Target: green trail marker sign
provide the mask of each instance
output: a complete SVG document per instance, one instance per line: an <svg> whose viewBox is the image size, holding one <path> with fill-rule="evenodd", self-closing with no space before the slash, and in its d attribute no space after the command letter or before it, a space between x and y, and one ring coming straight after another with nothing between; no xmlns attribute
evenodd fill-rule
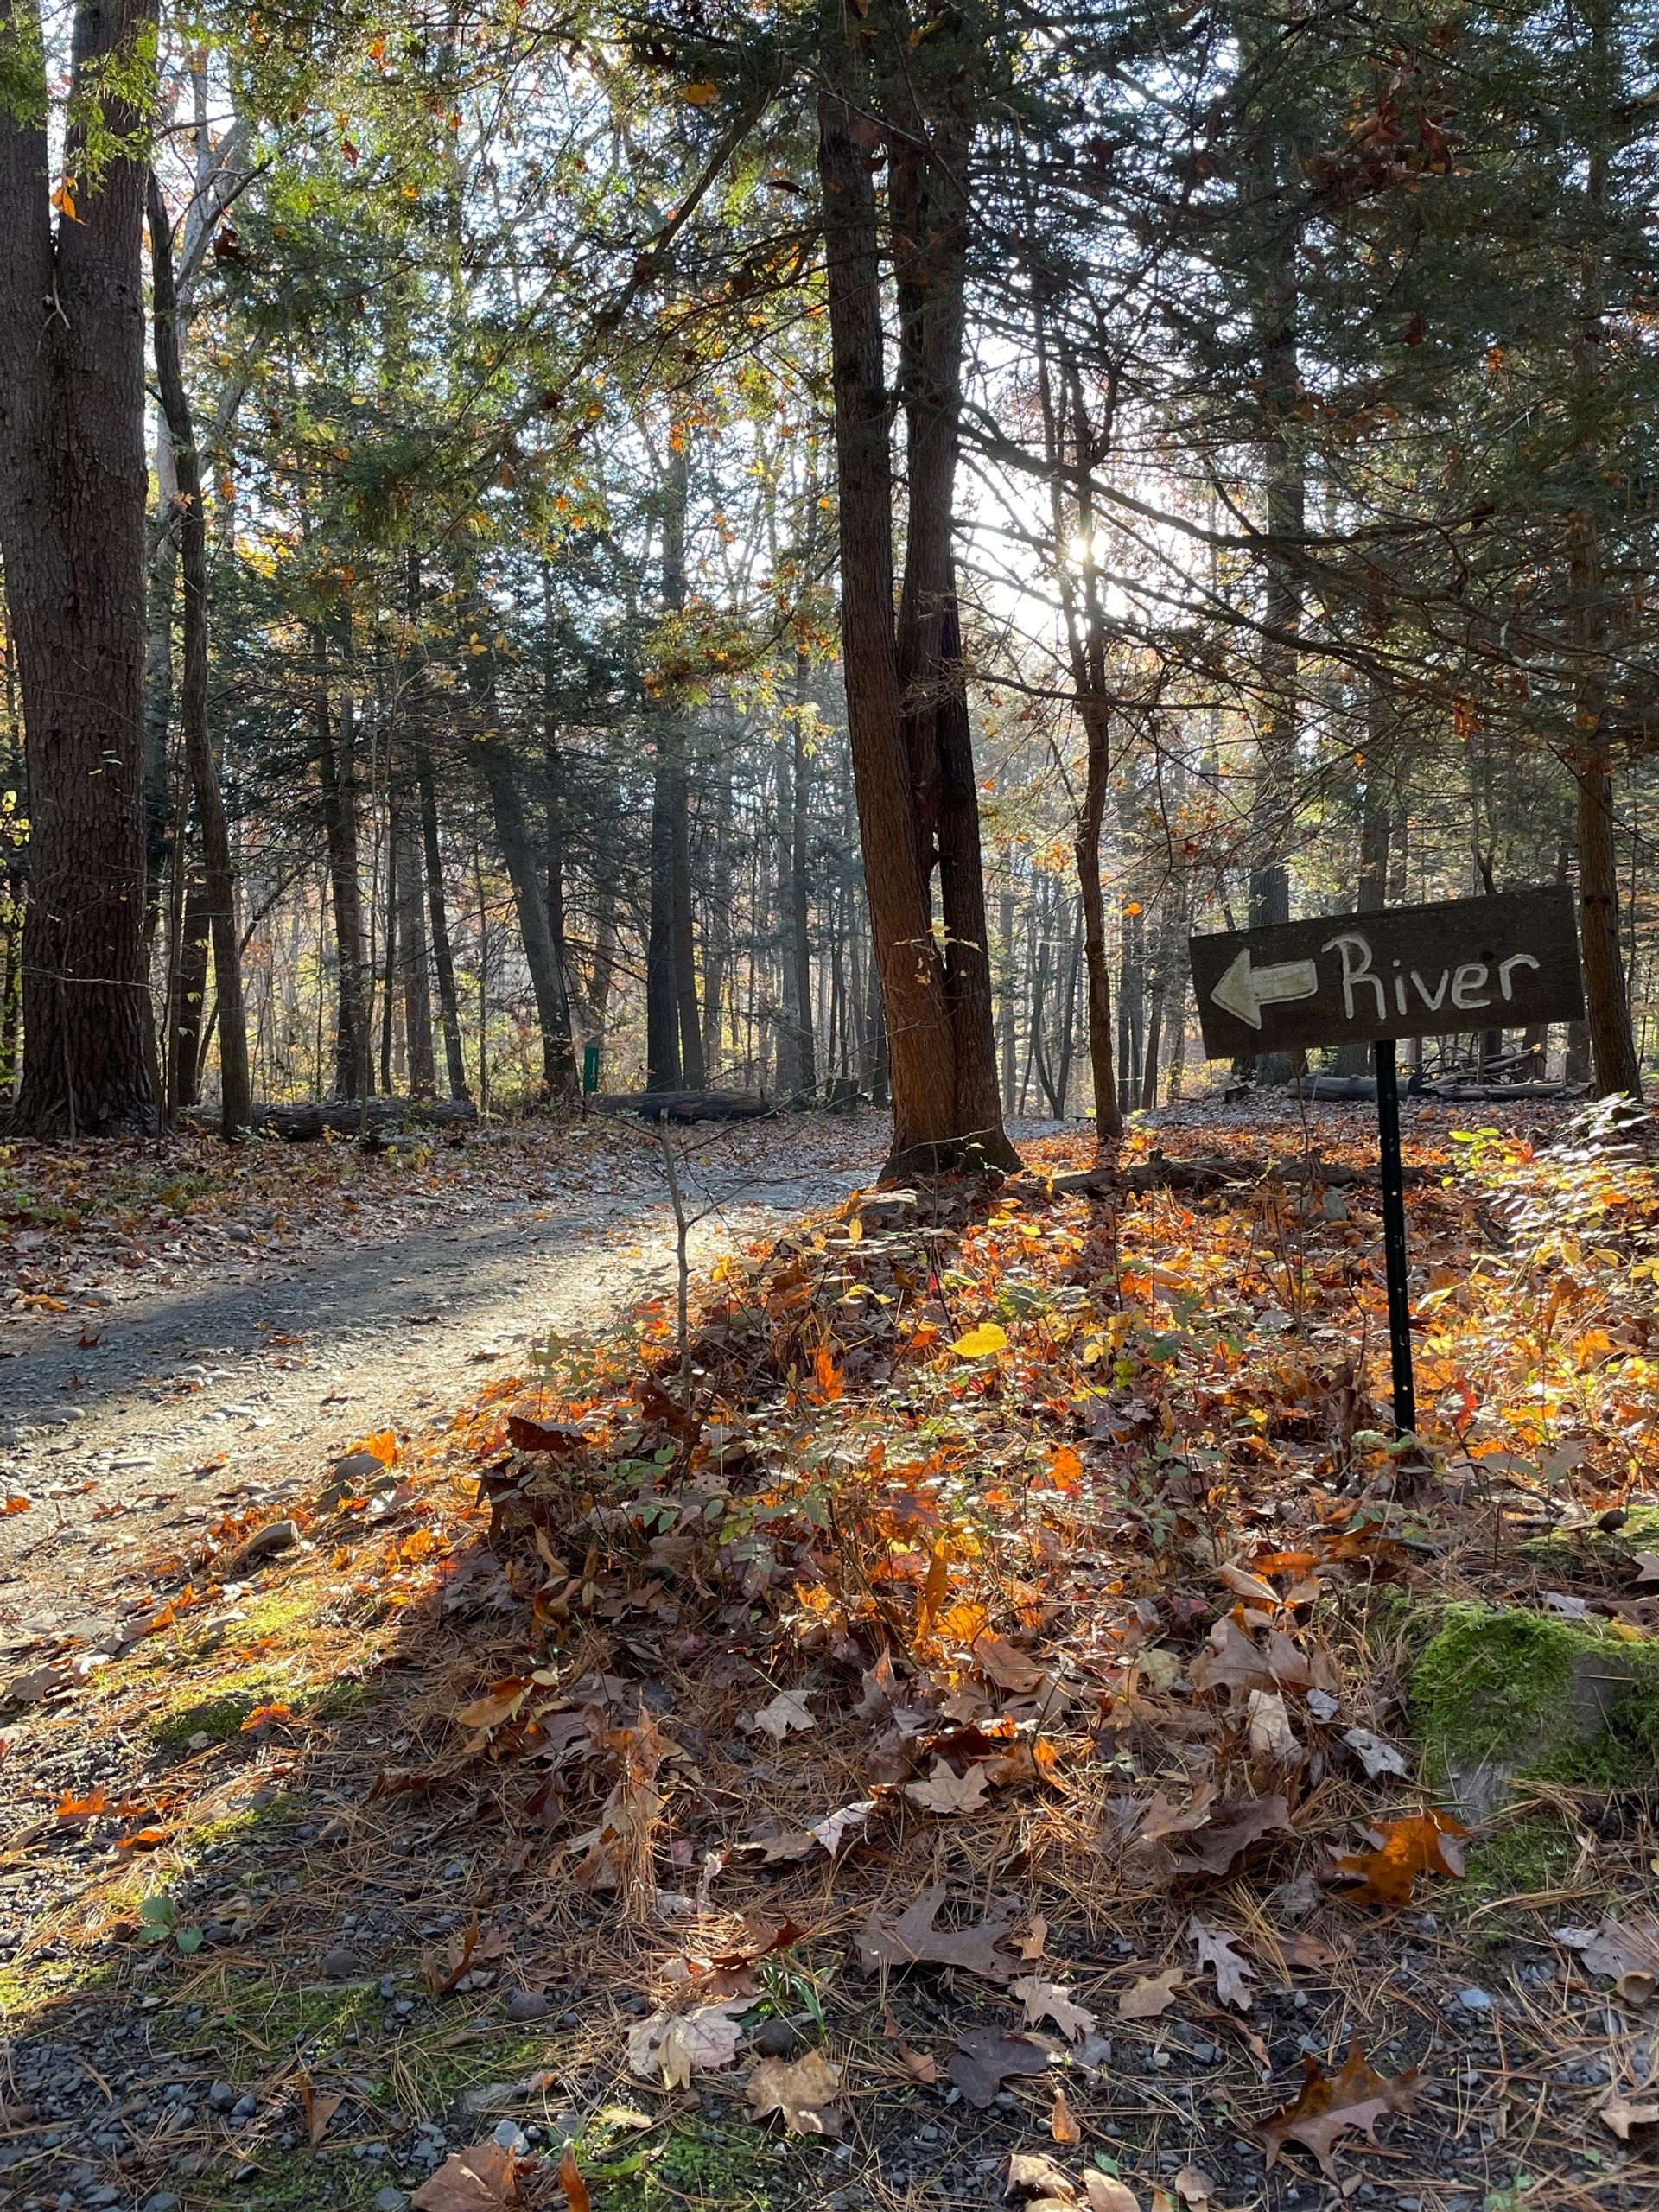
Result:
<svg viewBox="0 0 1659 2212"><path fill-rule="evenodd" d="M1370 1043L1376 1067L1395 1426L1403 1436L1415 1428L1395 1056L1396 1039L1482 1031L1579 1019L1584 1009L1573 893L1564 885L1470 899L1278 925L1190 939L1191 965L1206 1052L1214 1059L1347 1042Z"/></svg>

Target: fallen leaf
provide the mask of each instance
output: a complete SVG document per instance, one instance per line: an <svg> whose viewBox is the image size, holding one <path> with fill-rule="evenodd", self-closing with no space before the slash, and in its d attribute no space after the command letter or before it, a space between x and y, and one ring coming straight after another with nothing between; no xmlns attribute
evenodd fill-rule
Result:
<svg viewBox="0 0 1659 2212"><path fill-rule="evenodd" d="M734 2060L741 2032L737 2018L753 2003L751 1997L740 1997L698 2005L685 2014L660 2010L632 2030L627 2041L627 2063L636 2075L647 2080L659 2072L668 2088L685 2088L694 2069L723 2069Z"/></svg>
<svg viewBox="0 0 1659 2212"><path fill-rule="evenodd" d="M1636 1580L1638 1586L1651 1582L1659 1582L1659 1554L1645 1550L1639 1550L1634 1554L1634 1561L1638 1570Z"/></svg>
<svg viewBox="0 0 1659 2212"><path fill-rule="evenodd" d="M1266 1837L1275 1835L1294 1839L1296 1833L1290 1821L1287 1798L1278 1791L1256 1799L1229 1799L1213 1802L1213 1792L1206 1785L1185 1813L1176 1813L1160 1793L1153 1801L1137 1834L1137 1841L1152 1842L1179 1835L1185 1847L1171 1853L1172 1871L1182 1874L1225 1874L1242 1853Z"/></svg>
<svg viewBox="0 0 1659 2212"><path fill-rule="evenodd" d="M931 2055L915 2051L906 2048L900 2050L899 2056L900 2063L911 2078L922 2085L932 2085L938 2081L938 2069L937 2062Z"/></svg>
<svg viewBox="0 0 1659 2212"><path fill-rule="evenodd" d="M1082 2177L1090 2212L1141 2212L1139 2202L1134 2192L1121 2180L1094 2168L1085 2168Z"/></svg>
<svg viewBox="0 0 1659 2212"><path fill-rule="evenodd" d="M535 1685L531 1675L505 1677L492 1685L488 1693L458 1710L454 1716L457 1724L473 1732L486 1733L516 1715L530 1696Z"/></svg>
<svg viewBox="0 0 1659 2212"><path fill-rule="evenodd" d="M1267 2165L1273 2166L1287 2142L1297 2140L1313 2152L1327 2178L1336 2178L1332 2152L1337 2139L1350 2129L1359 2128L1374 2142L1376 2120L1389 2113L1408 2114L1414 2108L1420 2075L1415 2068L1385 2080L1365 2061L1356 2041L1338 2075L1326 2075L1312 2056L1304 2058L1305 2082L1295 2102L1260 2123L1256 2132L1267 2148Z"/></svg>
<svg viewBox="0 0 1659 2212"><path fill-rule="evenodd" d="M1096 2030L1096 2015L1075 2001L1063 1986L1038 1976L1023 1976L1011 1982L1010 1992L1023 2003L1026 2026L1036 2026L1046 2018L1051 2020L1069 2040L1076 2041Z"/></svg>
<svg viewBox="0 0 1659 2212"><path fill-rule="evenodd" d="M937 1929L932 1924L945 1899L947 1885L940 1883L924 1893L893 1922L888 1923L872 1912L857 1936L861 1967L868 1975L881 1968L921 1964L954 1965L999 1982L1012 1979L1014 1964L995 1947L1009 1931L1009 1923L989 1919L963 1929Z"/></svg>
<svg viewBox="0 0 1659 2212"><path fill-rule="evenodd" d="M416 2212L500 2212L500 2208L517 2206L523 2202L517 2179L518 2160L513 2152L491 2138L467 2151L450 2154L435 2174L413 2194L410 2202Z"/></svg>
<svg viewBox="0 0 1659 2212"><path fill-rule="evenodd" d="M1338 1963L1338 1954L1333 1947L1317 1938L1291 1931L1274 1930L1273 1939L1287 1967L1293 1969L1322 1972L1333 1968Z"/></svg>
<svg viewBox="0 0 1659 2212"><path fill-rule="evenodd" d="M974 1358L992 1355L1006 1348L1008 1340L1006 1331L996 1324L986 1321L954 1340L950 1348L960 1357Z"/></svg>
<svg viewBox="0 0 1659 2212"><path fill-rule="evenodd" d="M1355 1753L1369 1778L1376 1779L1385 1774L1406 1777L1408 1774L1408 1764L1402 1752L1370 1731L1356 1726L1345 1731L1341 1740Z"/></svg>
<svg viewBox="0 0 1659 2212"><path fill-rule="evenodd" d="M588 1441L579 1428L566 1423L546 1424L519 1414L510 1414L506 1424L508 1441L521 1451L567 1454L582 1450Z"/></svg>
<svg viewBox="0 0 1659 2212"><path fill-rule="evenodd" d="M840 2069L820 2051L810 2051L797 2061L766 2060L756 2066L748 2077L746 2088L750 2119L758 2120L773 2113L781 2115L789 2132L833 2138L840 2134L846 2115L836 2101L842 2083Z"/></svg>
<svg viewBox="0 0 1659 2212"><path fill-rule="evenodd" d="M781 1743L791 1732L805 1732L816 1727L817 1722L801 1693L781 1692L752 1716L752 1726Z"/></svg>
<svg viewBox="0 0 1659 2212"><path fill-rule="evenodd" d="M342 2093L318 2093L308 2081L302 2079L297 2084L297 2092L307 2127L308 2147L315 2151L321 2145L330 2121L345 2101Z"/></svg>
<svg viewBox="0 0 1659 2212"><path fill-rule="evenodd" d="M1211 1926L1195 1915L1189 1922L1188 1933L1196 1948L1200 1968L1213 1967L1217 1995L1220 2003L1243 2011L1250 2009L1254 1999L1247 1984L1253 1977L1253 1969L1235 1947L1238 1939L1227 1931Z"/></svg>
<svg viewBox="0 0 1659 2212"><path fill-rule="evenodd" d="M1046 2070L1052 2062L1050 2052L1026 2038L1006 2035L997 2030L972 2030L961 2036L945 2063L950 2078L971 2104L982 2111L993 2106L1005 2077L1033 2075Z"/></svg>
<svg viewBox="0 0 1659 2212"><path fill-rule="evenodd" d="M1586 1969L1612 1980L1618 1995L1631 2004L1646 2004L1659 1986L1659 1924L1650 1921L1624 1923L1605 1913L1595 1930L1557 1929L1558 1938L1578 1950Z"/></svg>
<svg viewBox="0 0 1659 2212"><path fill-rule="evenodd" d="M1133 1986L1120 1995L1117 2005L1117 2017L1127 2021L1157 2018L1166 2011L1185 1983L1185 1974L1179 1967L1167 1967L1155 1974L1139 1978Z"/></svg>
<svg viewBox="0 0 1659 2212"><path fill-rule="evenodd" d="M1025 1934L1020 1937L1017 1947L1021 1959L1036 1961L1044 1956L1049 1924L1043 1915L1034 1914Z"/></svg>
<svg viewBox="0 0 1659 2212"><path fill-rule="evenodd" d="M1358 1877L1360 1885L1347 1893L1352 1902L1402 1905L1409 1902L1416 1875L1429 1871L1461 1878L1465 1863L1458 1840L1470 1832L1452 1817L1431 1810L1381 1824L1377 1847L1363 1853L1338 1855L1336 1865L1339 1872Z"/></svg>
<svg viewBox="0 0 1659 2212"><path fill-rule="evenodd" d="M85 1797L78 1798L66 1790L56 1807L55 1816L59 1821L79 1820L95 1817L109 1809L109 1802L105 1790L97 1787Z"/></svg>
<svg viewBox="0 0 1659 2212"><path fill-rule="evenodd" d="M591 2212L591 2202L588 2190L578 2168L572 2145L567 2143L558 2168L557 2181L565 2196L569 2212Z"/></svg>
<svg viewBox="0 0 1659 2212"><path fill-rule="evenodd" d="M1080 2143L1082 2135L1081 2126L1062 2088L1056 2088L1050 2115L1050 2132L1056 2142L1065 2145L1074 2145Z"/></svg>
<svg viewBox="0 0 1659 2212"><path fill-rule="evenodd" d="M875 1800L865 1800L838 1808L818 1821L810 1824L808 1832L832 1858L849 1835L863 1827L874 1809Z"/></svg>
<svg viewBox="0 0 1659 2212"><path fill-rule="evenodd" d="M925 1781L906 1784L904 1795L912 1802L925 1809L943 1815L983 1808L987 1783L983 1765L970 1765L964 1775L957 1776L943 1759L936 1759L931 1776Z"/></svg>
<svg viewBox="0 0 1659 2212"><path fill-rule="evenodd" d="M1234 1592L1276 1610L1281 1601L1278 1592L1258 1574L1230 1562L1216 1570L1216 1579Z"/></svg>
<svg viewBox="0 0 1659 2212"><path fill-rule="evenodd" d="M1076 2196L1076 2187L1068 2176L1042 2152L1010 2152L1003 2196L1005 2200L1019 2196L1071 2201Z"/></svg>
<svg viewBox="0 0 1659 2212"><path fill-rule="evenodd" d="M1281 1764L1295 1764L1302 1756L1302 1748L1292 1726L1281 1691L1253 1689L1247 1695L1247 1728L1249 1748L1255 1758Z"/></svg>
<svg viewBox="0 0 1659 2212"><path fill-rule="evenodd" d="M4 1496L0 1503L0 1514L6 1516L20 1514L31 1510L31 1500L26 1495L16 1493Z"/></svg>
<svg viewBox="0 0 1659 2212"><path fill-rule="evenodd" d="M1181 2166L1172 2177L1173 2185L1178 2196L1187 2204L1201 2207L1207 2204L1213 2195L1214 2184L1207 2173L1195 2164L1190 2161Z"/></svg>
<svg viewBox="0 0 1659 2212"><path fill-rule="evenodd" d="M1276 1677L1250 1637L1230 1614L1216 1622L1208 1634L1206 1647L1192 1663L1188 1674L1195 1691L1206 1692L1224 1688L1235 1694L1256 1689L1268 1690L1276 1687Z"/></svg>
<svg viewBox="0 0 1659 2212"><path fill-rule="evenodd" d="M1034 1691L1046 1679L1044 1669L999 1634L981 1634L969 1647L975 1665L1000 1688L1018 1695Z"/></svg>
<svg viewBox="0 0 1659 2212"><path fill-rule="evenodd" d="M1631 2103L1622 2093L1615 2092L1606 2098L1598 2110L1598 2116L1621 2141L1628 2141L1631 2128L1659 2125L1659 2102Z"/></svg>

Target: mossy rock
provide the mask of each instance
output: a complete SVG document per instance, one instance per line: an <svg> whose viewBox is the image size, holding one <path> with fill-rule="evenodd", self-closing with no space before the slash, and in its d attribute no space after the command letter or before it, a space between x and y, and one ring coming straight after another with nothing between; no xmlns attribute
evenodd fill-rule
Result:
<svg viewBox="0 0 1659 2212"><path fill-rule="evenodd" d="M1507 1798L1516 1778L1528 1776L1574 1786L1615 1789L1644 1789L1659 1784L1659 1643L1631 1642L1528 1611L1464 1605L1447 1607L1410 1672L1409 1700L1413 1724L1429 1778L1448 1789L1467 1815L1482 1820Z"/></svg>

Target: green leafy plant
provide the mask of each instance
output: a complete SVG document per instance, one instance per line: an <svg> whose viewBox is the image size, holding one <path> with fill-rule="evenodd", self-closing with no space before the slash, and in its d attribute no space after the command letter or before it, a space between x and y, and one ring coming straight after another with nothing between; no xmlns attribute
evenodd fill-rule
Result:
<svg viewBox="0 0 1659 2212"><path fill-rule="evenodd" d="M140 1924L136 1940L150 1944L174 1942L181 1955L191 1955L200 1948L205 1938L202 1928L183 1924L171 1895L164 1892L145 1897L139 1908Z"/></svg>

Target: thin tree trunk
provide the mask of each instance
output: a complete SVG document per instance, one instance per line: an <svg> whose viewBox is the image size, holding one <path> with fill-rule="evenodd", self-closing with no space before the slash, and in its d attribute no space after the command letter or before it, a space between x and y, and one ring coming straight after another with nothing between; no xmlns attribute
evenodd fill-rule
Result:
<svg viewBox="0 0 1659 2212"><path fill-rule="evenodd" d="M200 458L182 374L170 230L158 182L152 173L148 181L148 203L153 273L154 339L158 387L169 432L178 493L178 527L182 594L180 702L181 727L201 848L203 885L209 908L219 1034L221 1135L233 1141L252 1126L252 1095L235 898L236 882L223 798L208 726L208 587L206 520Z"/></svg>
<svg viewBox="0 0 1659 2212"><path fill-rule="evenodd" d="M402 986L404 1046L409 1092L415 1098L430 1097L436 1090L436 1077L431 1015L430 974L426 938L425 892L418 785L405 771L397 776L392 819L397 855L398 971Z"/></svg>
<svg viewBox="0 0 1659 2212"><path fill-rule="evenodd" d="M394 1065L399 906L397 874L401 840L394 797L388 789L385 842L386 870L382 978L383 990L380 1034L380 1088L385 1094L395 1091Z"/></svg>
<svg viewBox="0 0 1659 2212"><path fill-rule="evenodd" d="M482 740L478 747L504 859L506 863L542 1034L544 1078L550 1098L572 1102L578 1096L579 1084L563 977L554 951L542 880L518 787L517 767L506 741L498 731Z"/></svg>
<svg viewBox="0 0 1659 2212"><path fill-rule="evenodd" d="M650 843L645 992L646 1033L646 1090L676 1090L683 1087L673 921L674 864L673 768L664 755L665 741L660 737L653 774Z"/></svg>
<svg viewBox="0 0 1659 2212"><path fill-rule="evenodd" d="M696 949L693 925L692 872L690 861L689 781L683 767L673 777L671 790L671 924L675 996L679 1031L683 1083L690 1089L702 1089L706 1081L697 996Z"/></svg>
<svg viewBox="0 0 1659 2212"><path fill-rule="evenodd" d="M809 1098L817 1094L817 1076L811 1012L809 857L809 767L804 725L809 694L809 667L806 653L798 649L795 659L795 711L790 730L791 774L788 833L790 853L790 910L786 960L793 973L792 1001L797 1010L799 1090Z"/></svg>
<svg viewBox="0 0 1659 2212"><path fill-rule="evenodd" d="M179 930L176 977L172 994L176 1012L173 1032L168 1090L169 1107L176 1113L194 1105L200 1096L211 926L211 903L200 874L188 874Z"/></svg>
<svg viewBox="0 0 1659 2212"><path fill-rule="evenodd" d="M336 1026L333 1090L335 1096L356 1100L367 1093L371 1075L367 1008L365 1002L365 958L359 868L354 721L349 689L342 700L337 745L329 707L327 632L320 623L311 631L316 682L313 707L336 951Z"/></svg>
<svg viewBox="0 0 1659 2212"><path fill-rule="evenodd" d="M456 976L448 918L442 870L442 857L434 776L429 748L422 740L416 755L416 769L433 957L444 1044L449 1096L461 1101L470 1096L461 1028Z"/></svg>

